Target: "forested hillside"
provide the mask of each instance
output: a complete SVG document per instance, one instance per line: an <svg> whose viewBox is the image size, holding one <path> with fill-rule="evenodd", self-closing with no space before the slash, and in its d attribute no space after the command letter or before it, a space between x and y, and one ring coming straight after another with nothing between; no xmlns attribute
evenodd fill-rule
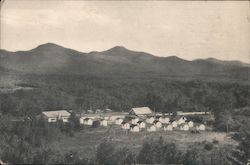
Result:
<svg viewBox="0 0 250 165"><path fill-rule="evenodd" d="M13 115L28 115L30 116L38 114L42 111L47 110L66 109L83 112L89 109L106 108L110 108L116 111L128 111L131 107L144 106L148 106L157 111L163 112L186 111L213 111L213 112L243 107L250 106L250 90L249 85L232 82L216 82L196 80L181 81L179 80L172 80L161 78L140 78L97 77L75 76L49 75L26 75L14 85L21 87L9 93L2 93L0 96L0 108L3 113L9 113Z"/></svg>

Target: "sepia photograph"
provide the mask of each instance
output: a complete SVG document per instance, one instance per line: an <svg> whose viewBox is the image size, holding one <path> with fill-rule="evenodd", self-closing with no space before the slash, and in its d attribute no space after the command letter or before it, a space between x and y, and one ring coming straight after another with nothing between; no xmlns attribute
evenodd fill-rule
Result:
<svg viewBox="0 0 250 165"><path fill-rule="evenodd" d="M66 165L70 164L93 165L250 165L250 1L201 1L113 0L2 0L0 11L0 165L25 164L51 164Z"/></svg>

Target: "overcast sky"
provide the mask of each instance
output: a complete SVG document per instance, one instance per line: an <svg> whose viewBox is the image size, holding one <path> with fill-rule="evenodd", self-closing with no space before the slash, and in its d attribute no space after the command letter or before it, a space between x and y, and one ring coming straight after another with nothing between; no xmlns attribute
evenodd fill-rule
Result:
<svg viewBox="0 0 250 165"><path fill-rule="evenodd" d="M188 60L212 57L225 60L240 60L245 62L249 62L250 44L250 6L248 1L232 2L234 1L195 1L191 2L185 1L122 1L118 2L112 1L62 1L56 0L52 1L26 0L6 0L1 11L1 48L12 51L21 50L29 50L43 43L52 42L57 44L84 52L105 50L118 45L123 46L129 49L148 52L158 56L168 56L175 55Z"/></svg>

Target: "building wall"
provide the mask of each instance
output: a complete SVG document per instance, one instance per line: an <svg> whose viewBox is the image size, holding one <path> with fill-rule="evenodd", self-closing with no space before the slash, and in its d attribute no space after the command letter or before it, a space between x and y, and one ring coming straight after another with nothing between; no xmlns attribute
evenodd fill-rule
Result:
<svg viewBox="0 0 250 165"><path fill-rule="evenodd" d="M47 118L48 120L48 122L57 122L57 118Z"/></svg>
<svg viewBox="0 0 250 165"><path fill-rule="evenodd" d="M155 126L151 126L149 127L148 127L147 131L152 132L156 131L156 127Z"/></svg>
<svg viewBox="0 0 250 165"><path fill-rule="evenodd" d="M143 122L142 122L139 124L140 128L145 128L146 126L147 125Z"/></svg>
<svg viewBox="0 0 250 165"><path fill-rule="evenodd" d="M171 123L173 124L172 125L174 128L178 126L177 122L175 121Z"/></svg>
<svg viewBox="0 0 250 165"><path fill-rule="evenodd" d="M148 123L152 124L154 122L154 118L152 116L151 118L147 118L146 121Z"/></svg>
<svg viewBox="0 0 250 165"><path fill-rule="evenodd" d="M108 124L108 122L106 120L102 120L101 123L102 126L107 126Z"/></svg>
<svg viewBox="0 0 250 165"><path fill-rule="evenodd" d="M172 125L169 125L163 128L165 129L163 130L168 131L172 131L173 129Z"/></svg>
<svg viewBox="0 0 250 165"><path fill-rule="evenodd" d="M130 124L127 123L122 126L124 130L125 129L130 129Z"/></svg>
<svg viewBox="0 0 250 165"><path fill-rule="evenodd" d="M155 123L155 125L157 128L161 128L162 126L163 125L159 122Z"/></svg>
<svg viewBox="0 0 250 165"><path fill-rule="evenodd" d="M138 126L134 126L136 127L131 128L131 132L139 132L140 130Z"/></svg>
<svg viewBox="0 0 250 165"><path fill-rule="evenodd" d="M62 121L64 122L68 122L69 117L62 117Z"/></svg>

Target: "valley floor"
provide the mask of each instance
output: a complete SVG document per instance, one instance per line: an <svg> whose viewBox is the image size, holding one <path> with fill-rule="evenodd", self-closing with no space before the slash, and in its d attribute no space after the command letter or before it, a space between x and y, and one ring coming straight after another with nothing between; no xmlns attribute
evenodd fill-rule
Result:
<svg viewBox="0 0 250 165"><path fill-rule="evenodd" d="M203 143L204 141L211 142L216 139L219 143L215 145L218 148L225 148L230 147L228 148L236 147L238 143L225 133L219 132L207 131L195 134L188 131L187 132L181 131L170 131L168 132L164 131L148 132L144 131L137 133L125 132L117 127L109 128L105 128L99 127L101 128L86 128L78 133L75 133L73 137L61 137L60 141L51 142L50 147L62 153L65 153L71 151L76 151L84 158L89 158L94 156L97 148L100 143L104 140L109 140L113 143L119 147L126 147L131 149L135 152L139 152L140 149L144 141L147 141L153 139L159 139L160 136L162 136L165 142L174 143L182 150L187 150L188 146L193 145L199 143Z"/></svg>

